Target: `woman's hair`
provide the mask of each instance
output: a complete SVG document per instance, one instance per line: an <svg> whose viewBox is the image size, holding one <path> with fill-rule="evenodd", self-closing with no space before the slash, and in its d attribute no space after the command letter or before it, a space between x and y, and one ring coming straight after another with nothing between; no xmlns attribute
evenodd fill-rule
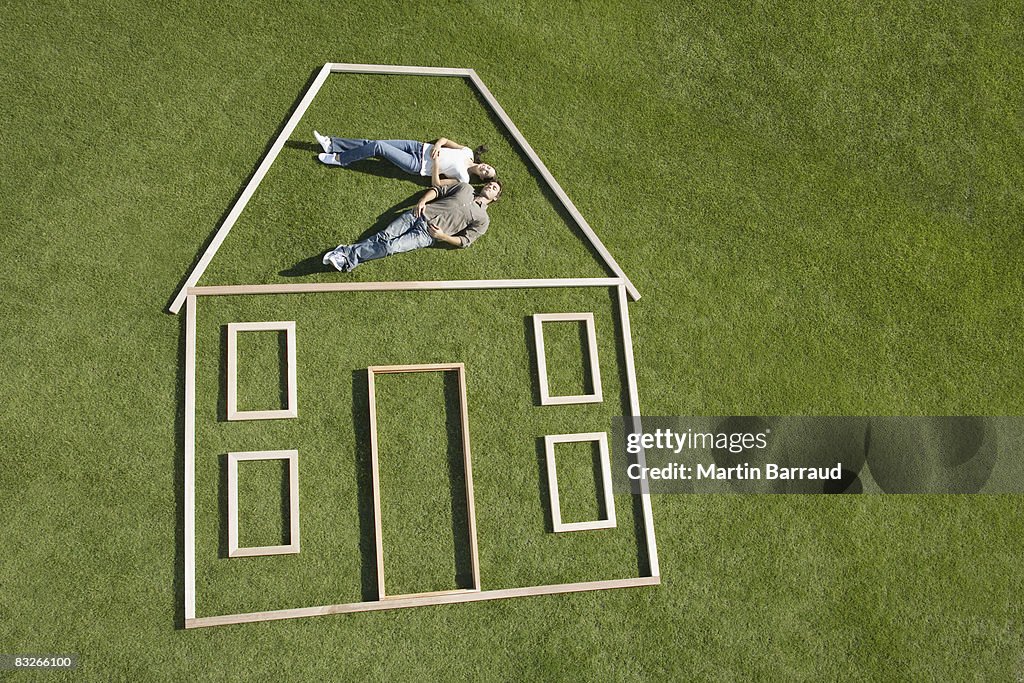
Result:
<svg viewBox="0 0 1024 683"><path fill-rule="evenodd" d="M481 145L473 150L473 160L476 165L482 162L481 156L489 151L488 147L485 145Z"/></svg>

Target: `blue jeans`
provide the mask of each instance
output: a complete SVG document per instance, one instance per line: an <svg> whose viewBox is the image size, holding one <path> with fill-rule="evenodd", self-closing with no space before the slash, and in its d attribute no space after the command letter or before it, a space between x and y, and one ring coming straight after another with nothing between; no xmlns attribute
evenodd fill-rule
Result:
<svg viewBox="0 0 1024 683"><path fill-rule="evenodd" d="M430 246L434 241L427 231L428 221L422 217L416 218L411 211L404 213L393 221L383 230L353 245L340 245L328 255L342 255L347 262L350 270L364 262L381 258L394 254L406 252Z"/></svg>
<svg viewBox="0 0 1024 683"><path fill-rule="evenodd" d="M353 139L332 137L329 152L336 153L338 162L343 166L371 157L385 159L399 168L409 173L419 175L422 167L423 157L423 143L411 140L381 140Z"/></svg>

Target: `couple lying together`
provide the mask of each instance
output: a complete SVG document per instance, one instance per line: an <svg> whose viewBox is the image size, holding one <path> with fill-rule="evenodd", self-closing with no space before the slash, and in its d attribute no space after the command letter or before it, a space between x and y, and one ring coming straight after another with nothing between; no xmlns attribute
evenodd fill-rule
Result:
<svg viewBox="0 0 1024 683"><path fill-rule="evenodd" d="M323 257L323 263L347 273L364 262L429 246L438 242L461 248L469 247L489 226L488 205L498 199L503 189L493 167L480 161L479 156L486 148L481 147L473 150L445 138L429 143L407 140L374 140L327 137L314 130L313 135L324 151L318 157L324 164L344 167L361 160L373 157L385 160L411 174L430 177L432 186L423 195L413 209L404 213L379 232L355 244L338 246ZM472 177L485 182L477 193L469 183Z"/></svg>

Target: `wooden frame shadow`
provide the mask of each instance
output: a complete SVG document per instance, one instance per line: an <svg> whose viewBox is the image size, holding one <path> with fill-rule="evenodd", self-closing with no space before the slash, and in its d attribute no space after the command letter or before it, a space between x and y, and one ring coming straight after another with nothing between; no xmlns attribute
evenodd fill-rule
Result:
<svg viewBox="0 0 1024 683"><path fill-rule="evenodd" d="M298 470L298 450L277 450L270 451L234 452L228 453L228 495L227 500L229 557L244 557L300 553ZM289 544L270 546L238 547L238 462L243 461L272 460L285 459L289 464Z"/></svg>
<svg viewBox="0 0 1024 683"><path fill-rule="evenodd" d="M463 363L387 366L372 366L367 368L369 417L371 449L372 485L378 594L379 600L392 600L419 597L433 597L480 591L481 585L476 527L470 447L465 369ZM459 389L460 415L468 530L473 588L411 594L387 595L385 591L381 506L375 388L375 376L381 374L424 372L439 372L454 371L458 373Z"/></svg>
<svg viewBox="0 0 1024 683"><path fill-rule="evenodd" d="M538 368L541 405L559 405L593 403L599 403L603 401L601 380L596 339L596 331L593 313L541 313L533 315L534 337ZM591 383L594 393L574 396L550 396L547 372L547 364L543 332L543 322L584 322L586 326Z"/></svg>
<svg viewBox="0 0 1024 683"><path fill-rule="evenodd" d="M614 528L617 524L615 513L607 435L603 432L569 434L544 436L549 495L554 533ZM605 518L591 521L567 523L562 522L557 480L557 471L555 459L555 445L561 443L579 443L582 442L595 442L599 443L601 474L605 512Z"/></svg>
<svg viewBox="0 0 1024 683"><path fill-rule="evenodd" d="M274 322L251 322L229 323L227 333L227 420L232 421L293 418L297 417L297 374L296 329L294 321L276 321ZM237 410L237 333L247 331L286 331L287 372L287 389L288 403L285 409L242 411Z"/></svg>

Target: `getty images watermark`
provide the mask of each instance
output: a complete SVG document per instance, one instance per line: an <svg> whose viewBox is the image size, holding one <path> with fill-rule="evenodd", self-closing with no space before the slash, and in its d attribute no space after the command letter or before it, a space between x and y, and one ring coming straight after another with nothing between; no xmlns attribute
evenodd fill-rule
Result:
<svg viewBox="0 0 1024 683"><path fill-rule="evenodd" d="M714 462L689 465L677 462L670 462L660 467L651 467L634 462L627 465L626 474L630 480L640 482L648 480L704 480L770 480L777 479L840 480L842 476L842 463L838 462L832 467L792 467L770 462L759 465L752 465L748 462L724 466ZM749 451L767 449L771 429L756 433L742 432L704 432L688 429L684 432L677 432L671 429L658 428L651 432L640 431L626 433L626 454L637 456L651 450L666 450L677 456L682 450L716 450L731 454L745 453Z"/></svg>
<svg viewBox="0 0 1024 683"><path fill-rule="evenodd" d="M722 416L718 417L674 417L614 418L612 434L612 480L616 492L685 493L939 493L1018 492L1024 488L1024 418L960 416L922 417L754 417Z"/></svg>

